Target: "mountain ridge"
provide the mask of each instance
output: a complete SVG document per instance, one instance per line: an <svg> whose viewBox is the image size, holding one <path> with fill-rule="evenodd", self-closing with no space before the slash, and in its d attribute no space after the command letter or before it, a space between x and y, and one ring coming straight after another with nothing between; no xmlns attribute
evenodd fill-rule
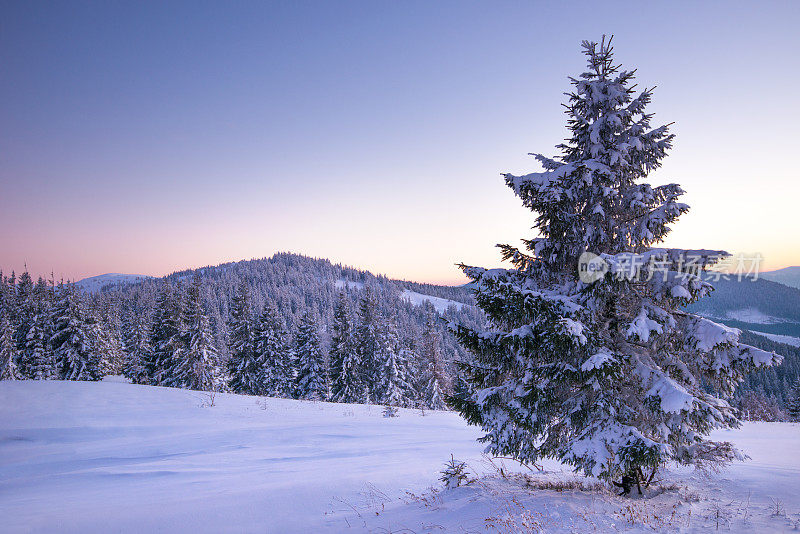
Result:
<svg viewBox="0 0 800 534"><path fill-rule="evenodd" d="M773 271L763 272L759 274L766 279L796 288L800 288L800 266L791 266Z"/></svg>
<svg viewBox="0 0 800 534"><path fill-rule="evenodd" d="M102 290L105 288L117 285L122 285L139 282L148 279L156 278L148 275L115 273L104 273L106 274L97 275L85 278L75 282L75 286L88 293L94 293Z"/></svg>

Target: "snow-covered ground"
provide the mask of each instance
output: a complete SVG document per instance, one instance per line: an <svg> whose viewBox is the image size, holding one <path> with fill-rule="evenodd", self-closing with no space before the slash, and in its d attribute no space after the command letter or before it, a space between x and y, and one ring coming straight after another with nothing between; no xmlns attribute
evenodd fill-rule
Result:
<svg viewBox="0 0 800 534"><path fill-rule="evenodd" d="M444 313L451 305L460 310L465 304L460 302L419 293L405 288L400 294L400 298L416 306L422 306L424 302L428 302L432 304L438 313ZM344 288L361 290L365 285L361 282L357 282L339 279L335 281L335 286L338 290Z"/></svg>
<svg viewBox="0 0 800 534"><path fill-rule="evenodd" d="M336 288L339 289L345 288L349 289L353 289L362 290L365 285L361 282L339 279L334 282Z"/></svg>
<svg viewBox="0 0 800 534"><path fill-rule="evenodd" d="M106 381L100 383L0 381L0 532L419 532L705 532L713 530L747 532L788 532L800 524L800 425L781 423L746 424L742 429L720 433L737 444L753 458L715 475L669 473L663 482L679 486L649 499L625 499L603 490L586 491L541 489L542 480L562 483L576 478L554 463L545 464L546 473L529 472L506 460L495 460L506 478L482 455L477 432L453 413L400 410L399 418L383 418L380 407L306 402L219 394L212 400L208 394ZM468 463L471 473L485 476L468 486L439 492L438 471L451 454ZM777 500L784 511L773 516ZM521 479L518 473L529 473L531 480Z"/></svg>
<svg viewBox="0 0 800 534"><path fill-rule="evenodd" d="M465 304L455 301L438 297L423 294L406 289L401 293L400 298L416 306L421 306L426 301L431 303L438 313L444 313L450 306L454 306L455 308L460 310Z"/></svg>
<svg viewBox="0 0 800 534"><path fill-rule="evenodd" d="M753 333L767 338L773 341L786 344L797 347L800 347L800 338L792 336L783 335L766 333L757 331L752 331Z"/></svg>
<svg viewBox="0 0 800 534"><path fill-rule="evenodd" d="M87 293L94 293L98 291L103 287L107 285L122 285L140 282L153 277L152 276L132 274L109 273L83 279L74 284Z"/></svg>
<svg viewBox="0 0 800 534"><path fill-rule="evenodd" d="M767 315L759 310L754 308L747 308L727 312L725 318L753 324L762 324L766 325L787 322L783 319Z"/></svg>

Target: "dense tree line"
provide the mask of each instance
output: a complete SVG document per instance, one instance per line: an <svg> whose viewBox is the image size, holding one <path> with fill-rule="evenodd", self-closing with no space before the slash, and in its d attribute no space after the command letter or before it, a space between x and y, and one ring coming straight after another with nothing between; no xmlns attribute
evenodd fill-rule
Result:
<svg viewBox="0 0 800 534"><path fill-rule="evenodd" d="M728 279L720 278L716 275L706 275L706 279L714 286L715 290L709 297L689 306L690 311L720 320L729 325L742 329L749 329L776 334L800 337L800 289L789 287L779 283L761 278L744 277L740 280L733 276ZM762 324L748 323L731 316L731 312L749 310L754 309L768 317Z"/></svg>
<svg viewBox="0 0 800 534"><path fill-rule="evenodd" d="M239 291L233 299L231 317L228 325L230 356L228 360L228 388L237 393L359 403L378 403L396 406L444 408L440 394L432 396L426 382L415 381L412 377L428 377L441 358L440 352L423 351L417 354L413 343L405 342L399 337L396 318L380 311L373 290L368 286L361 290L357 302L357 310L353 311L345 290L340 291L334 309L330 346L327 356L322 346L319 326L311 311L305 311L299 320L294 336L290 336L282 318L270 302L258 315L252 307L249 286L241 283ZM423 331L421 347L430 345L439 334L432 329Z"/></svg>
<svg viewBox="0 0 800 534"><path fill-rule="evenodd" d="M765 350L774 351L784 357L781 365L755 371L747 375L737 389L736 394L737 399L762 397L761 402L773 404L781 410L785 410L791 397L793 385L800 380L800 347L794 347L773 341L759 335L746 331L742 333L741 339L747 343Z"/></svg>
<svg viewBox="0 0 800 534"><path fill-rule="evenodd" d="M133 285L107 288L97 294L83 294L72 284L32 279L28 273L0 277L0 379L97 379L104 374L123 374L135 382L178 387L213 388L249 394L315 398L346 402L386 402L444 408L444 397L460 387L452 362L467 358L432 306L414 306L398 297L404 289L468 304L444 311L444 320L481 326L485 318L473 305L472 288L438 286L396 281L321 260L290 254L278 254L273 257L187 271ZM794 382L800 378L800 349L744 332L743 342L785 355L783 364L749 374L736 392L736 405L751 414L773 412L752 406L774 406L785 416ZM193 363L174 370L176 364L191 356Z"/></svg>
<svg viewBox="0 0 800 534"><path fill-rule="evenodd" d="M99 380L104 374L121 372L124 359L123 345L112 326L114 319L106 308L90 305L73 285L39 279L34 283L29 274L25 271L20 277L0 275L0 379L69 380Z"/></svg>
<svg viewBox="0 0 800 534"><path fill-rule="evenodd" d="M415 306L399 298L403 289L424 290L424 286L387 279L320 260L289 254L278 254L269 259L253 260L183 272L129 286L109 287L96 294L82 294L73 284L31 283L29 275L3 277L3 297L0 312L0 352L3 378L96 380L107 374L123 374L135 383L194 389L345 402L367 402L441 409L453 382L453 361L463 355L445 328L445 322L431 305ZM444 319L481 322L480 313L467 306L446 310ZM461 303L471 303L469 291L460 287L439 291L443 298L458 298Z"/></svg>

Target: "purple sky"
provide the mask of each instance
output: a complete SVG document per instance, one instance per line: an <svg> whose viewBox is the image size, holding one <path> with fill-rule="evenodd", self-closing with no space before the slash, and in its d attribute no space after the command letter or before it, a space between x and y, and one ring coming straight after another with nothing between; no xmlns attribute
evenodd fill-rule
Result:
<svg viewBox="0 0 800 534"><path fill-rule="evenodd" d="M637 69L641 85L658 85L652 109L656 123L675 121L676 147L651 182L681 182L693 209L676 226L667 245L762 253L768 269L800 264L800 240L796 218L800 183L795 159L800 106L797 98L800 3L675 2L671 3L393 2L175 3L140 2L0 3L0 268L21 270L25 261L32 272L77 278L108 272L160 275L179 269L293 251L330 259L401 278L449 283L462 281L456 262L495 266L499 259L494 244L530 236L533 219L503 184L500 172L524 173L538 169L528 151L551 152L566 134L561 104L569 75L581 73L580 41L614 33L618 60Z"/></svg>

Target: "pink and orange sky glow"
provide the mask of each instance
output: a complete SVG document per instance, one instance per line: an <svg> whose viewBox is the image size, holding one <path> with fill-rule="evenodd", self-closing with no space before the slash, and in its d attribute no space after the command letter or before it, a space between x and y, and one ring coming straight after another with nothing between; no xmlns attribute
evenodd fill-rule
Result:
<svg viewBox="0 0 800 534"><path fill-rule="evenodd" d="M452 284L465 280L453 264L498 265L497 244L531 236L533 217L503 184L500 172L525 173L539 169L529 152L551 153L566 134L562 107L569 77L583 71L579 41L614 33L618 61L637 71L640 85L658 85L653 102L654 123L672 122L677 139L670 157L650 179L651 183L680 182L693 209L675 226L665 245L763 254L765 271L800 264L800 178L795 161L800 105L794 96L800 80L796 61L800 3L619 3L616 10L594 3L369 2L236 4L212 3L17 3L0 6L0 267L75 279L110 272L163 275L175 270L292 251L333 260L397 278Z"/></svg>

